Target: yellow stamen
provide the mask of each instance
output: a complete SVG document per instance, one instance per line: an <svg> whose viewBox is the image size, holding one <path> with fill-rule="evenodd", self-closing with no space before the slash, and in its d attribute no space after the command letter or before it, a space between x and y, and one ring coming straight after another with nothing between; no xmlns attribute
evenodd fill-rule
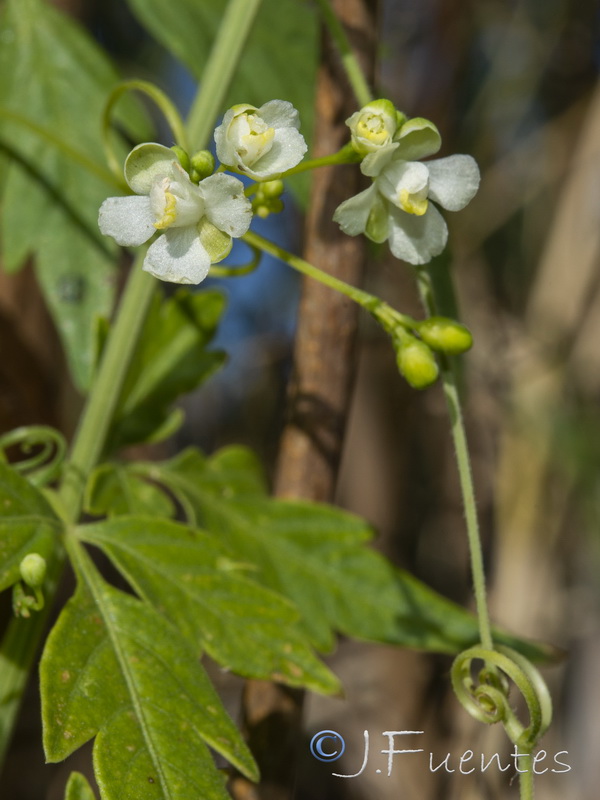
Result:
<svg viewBox="0 0 600 800"><path fill-rule="evenodd" d="M156 222L154 223L154 227L159 230L165 229L172 225L175 221L177 216L176 209L176 197L171 193L166 190L164 194L165 198L165 205L162 213L162 217Z"/></svg>
<svg viewBox="0 0 600 800"><path fill-rule="evenodd" d="M426 213L428 205L428 200L427 196L422 198L415 194L411 194L407 189L402 189L400 192L400 197L399 199L401 208L406 212L414 215L421 216Z"/></svg>

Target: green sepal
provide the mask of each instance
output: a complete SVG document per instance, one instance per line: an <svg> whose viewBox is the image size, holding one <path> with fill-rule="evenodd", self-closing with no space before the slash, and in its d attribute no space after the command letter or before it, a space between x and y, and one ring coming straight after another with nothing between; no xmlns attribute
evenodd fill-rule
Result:
<svg viewBox="0 0 600 800"><path fill-rule="evenodd" d="M207 217L203 217L198 224L198 232L201 243L208 254L212 263L217 263L224 259L231 251L233 242L230 235L222 231L210 222Z"/></svg>
<svg viewBox="0 0 600 800"><path fill-rule="evenodd" d="M437 153L441 146L441 136L438 129L433 122L424 118L417 117L410 119L403 124L395 136L395 140L401 145L397 151L398 158L408 161L415 161Z"/></svg>

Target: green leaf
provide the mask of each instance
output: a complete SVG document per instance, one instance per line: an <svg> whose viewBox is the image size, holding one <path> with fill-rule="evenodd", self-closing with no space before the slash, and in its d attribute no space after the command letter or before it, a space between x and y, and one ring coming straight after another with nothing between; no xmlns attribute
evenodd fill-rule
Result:
<svg viewBox="0 0 600 800"><path fill-rule="evenodd" d="M169 299L163 301L161 291L157 290L125 382L109 436L107 450L113 451L122 446L156 439L156 433L169 418L170 405L181 395L197 387L224 363L225 355L220 351L208 351L207 346L213 337L226 301L220 292L213 291L191 292L181 288Z"/></svg>
<svg viewBox="0 0 600 800"><path fill-rule="evenodd" d="M133 472L125 465L104 463L93 472L86 488L85 509L88 513L99 516L109 516L129 514L146 514L158 517L172 518L175 514L174 505L164 491Z"/></svg>
<svg viewBox="0 0 600 800"><path fill-rule="evenodd" d="M120 518L113 521L79 527L79 537L102 548L140 596L164 613L195 646L199 644L221 665L239 674L255 678L275 680L327 693L341 690L338 681L313 654L297 624L298 614L295 608L282 597L246 579L243 574L245 566L232 562L211 535L177 524L145 518Z"/></svg>
<svg viewBox="0 0 600 800"><path fill-rule="evenodd" d="M233 765L253 780L258 776L250 754L189 645L165 619L142 602L111 587L99 576L86 553L71 544L71 551L80 579L75 596L67 603L48 638L40 666L44 750L48 761L60 761L95 735L94 752L95 774L104 800L185 800L193 797L220 800L228 798L221 775L214 765L207 745L226 757Z"/></svg>
<svg viewBox="0 0 600 800"><path fill-rule="evenodd" d="M227 95L226 107L240 102L260 106L271 99L283 99L292 102L300 114L302 132L309 143L312 135L317 64L319 47L319 33L316 15L310 6L297 0L263 0L230 90ZM226 4L226 0L173 0L167 4L162 0L127 0L140 21L158 41L185 64L196 78L200 80ZM290 184L302 201L306 201L308 190L308 177L302 174Z"/></svg>
<svg viewBox="0 0 600 800"><path fill-rule="evenodd" d="M4 186L4 199L0 221L6 270L17 270L29 255L38 254L37 266L42 287L65 346L72 373L78 386L86 386L91 376L93 344L92 323L95 314L108 314L113 306L116 246L98 232L97 217L100 202L115 190L75 159L67 157L50 139L24 125L0 116L0 148L13 159ZM0 102L5 109L22 115L99 164L105 162L99 133L103 106L118 78L100 49L77 24L42 0L7 0L0 22ZM131 103L123 103L119 119L135 135L146 136L149 129Z"/></svg>
<svg viewBox="0 0 600 800"><path fill-rule="evenodd" d="M41 493L13 469L7 465L0 463L0 592L20 579L19 565L26 555L34 552L49 560L53 552L58 531L62 525Z"/></svg>
<svg viewBox="0 0 600 800"><path fill-rule="evenodd" d="M72 772L69 778L65 791L65 796L64 800L96 800L95 795L87 780L83 774L76 772Z"/></svg>
<svg viewBox="0 0 600 800"><path fill-rule="evenodd" d="M245 456L250 466L245 474L242 454L238 448L233 460L237 467L235 487L229 486L229 470L219 470L219 463L232 458L226 451L208 460L195 450L188 450L169 462L154 466L155 479L164 481L196 522L218 536L238 561L255 565L256 569L247 573L248 577L289 598L299 610L306 630L317 647L326 651L333 646L335 631L361 639L447 653L456 653L478 641L478 628L475 616L435 592L405 571L399 570L367 545L374 534L365 521L335 508L317 504L269 499L259 490L254 462L249 453ZM499 633L496 638L524 652L547 659L549 650Z"/></svg>

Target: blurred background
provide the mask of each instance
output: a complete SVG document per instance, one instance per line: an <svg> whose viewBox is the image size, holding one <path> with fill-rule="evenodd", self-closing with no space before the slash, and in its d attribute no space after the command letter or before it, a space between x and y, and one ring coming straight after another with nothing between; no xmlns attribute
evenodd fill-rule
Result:
<svg viewBox="0 0 600 800"><path fill-rule="evenodd" d="M557 707L554 725L541 744L549 755L568 750L569 773L540 775L537 786L540 799L596 800L600 775L600 698L596 678L600 664L600 129L600 8L594 0L382 0L379 11L378 91L411 116L427 116L437 124L443 136L442 156L461 151L476 156L482 172L481 190L469 208L448 216L451 252L446 266L454 276L462 321L472 329L476 345L465 359L466 413L489 578L489 597L494 621L513 632L557 645L568 654L559 665L543 668ZM399 378L390 342L367 319L361 318L357 371L336 502L372 521L379 534L376 544L391 558L452 600L471 606L470 579L462 510L443 397L438 386L417 394ZM254 275L225 284L230 306L217 343L231 355L226 369L185 402L187 420L177 444L192 442L210 451L230 442L247 443L261 454L272 477L283 421L300 282L284 266L266 261ZM439 764L447 753L503 754L510 752L503 733L471 721L448 689L450 659L343 640L329 661L346 688L345 699L307 698L304 725L307 742L315 732L330 728L343 734L348 749L334 771L351 775L362 763L365 730L369 730L374 754L387 745L383 730L422 730L418 743L396 746L421 747ZM79 400L69 383L59 344L29 267L0 281L0 330L2 345L0 423L3 430L33 422L49 422L70 430ZM303 749L294 796L300 800L418 800L509 800L518 796L517 782L496 770L469 774L429 771L428 758L399 757L391 778L370 769L352 781L331 777L331 766L316 761ZM184 111L194 92L194 78L141 27L122 0L63 0L56 4L80 21L117 62L122 75L149 78L170 91ZM41 768L36 690L34 686L1 790L8 800L54 800L60 796L68 768L61 765ZM366 287L409 315L421 315L411 271L388 255L386 247L370 250ZM263 232L293 250L300 248L306 186L288 198L285 216L266 222ZM319 37L314 19L313 49L306 52L307 62L317 65ZM234 699L240 687L226 687Z"/></svg>

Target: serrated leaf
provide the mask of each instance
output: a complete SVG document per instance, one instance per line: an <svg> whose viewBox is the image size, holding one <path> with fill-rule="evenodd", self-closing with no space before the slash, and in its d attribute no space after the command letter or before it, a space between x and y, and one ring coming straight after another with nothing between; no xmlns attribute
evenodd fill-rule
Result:
<svg viewBox="0 0 600 800"><path fill-rule="evenodd" d="M19 564L28 553L34 552L49 560L53 552L56 536L62 525L41 493L9 466L0 462L0 591L10 586L20 578Z"/></svg>
<svg viewBox="0 0 600 800"><path fill-rule="evenodd" d="M223 351L213 351L206 349L214 334L226 302L221 292L211 291L191 292L181 288L170 298L163 301L161 292L157 290L122 390L109 437L108 451L113 451L122 446L147 441L169 420L170 406L179 396L197 387L224 363L225 357Z"/></svg>
<svg viewBox="0 0 600 800"><path fill-rule="evenodd" d="M146 514L158 517L172 518L175 514L174 505L164 491L136 474L125 465L104 463L93 472L88 483L84 505L88 513L99 516L111 516L129 514Z"/></svg>
<svg viewBox="0 0 600 800"><path fill-rule="evenodd" d="M28 255L39 255L38 269L42 287L64 343L73 376L80 387L86 386L91 376L93 344L92 319L95 314L109 314L113 304L114 244L98 234L97 213L102 200L115 189L67 156L47 138L12 120L3 119L0 131L0 144L13 159L4 186L4 200L0 220L6 270L17 270ZM101 165L104 161L100 135L102 107L118 79L102 51L76 23L42 0L7 0L0 24L0 102L7 109L18 113ZM148 127L131 102L119 107L119 119L138 135L147 135Z"/></svg>
<svg viewBox="0 0 600 800"><path fill-rule="evenodd" d="M79 537L102 548L140 596L166 615L195 646L199 644L221 665L247 677L275 680L328 693L340 690L338 681L313 654L298 626L298 611L282 597L244 578L244 565L233 564L211 535L179 524L145 518L120 518L107 522L79 527Z"/></svg>
<svg viewBox="0 0 600 800"><path fill-rule="evenodd" d="M85 776L78 772L72 772L70 776L66 787L64 800L96 800L96 797Z"/></svg>
<svg viewBox="0 0 600 800"><path fill-rule="evenodd" d="M220 800L228 798L221 776L213 762L207 745L218 751L247 776L256 780L256 769L251 756L189 645L163 617L135 598L118 591L103 581L86 554L78 551L75 565L81 576L75 596L69 600L47 640L40 667L44 750L49 761L60 761L95 735L94 765L103 800L188 800L192 797Z"/></svg>
<svg viewBox="0 0 600 800"><path fill-rule="evenodd" d="M155 479L164 481L200 524L221 538L237 560L256 565L256 571L247 574L262 584L291 599L300 611L305 628L318 648L324 650L332 648L335 631L358 638L439 652L455 653L477 642L479 637L477 622L473 615L435 592L405 571L397 569L368 545L373 535L370 526L363 520L335 508L316 504L268 499L264 494L229 489L227 471L223 471L221 483L215 466L223 456L206 459L195 451L189 450L173 460L154 467ZM545 648L495 631L496 638L531 656L546 660L551 653ZM243 486L243 457L238 453L237 486ZM251 467L248 480L257 478Z"/></svg>
<svg viewBox="0 0 600 800"><path fill-rule="evenodd" d="M295 0L263 0L244 50L244 54L232 82L224 107L237 103L247 103L259 106L272 99L288 100L299 110L301 122L301 130L310 145L313 125L316 76L319 47L319 31L317 18L311 5ZM168 5L161 0L128 0L133 12L154 37L185 64L196 78L200 81L213 42L226 7L226 0L172 0ZM308 177L303 175L290 184L302 202L306 200L308 192Z"/></svg>

